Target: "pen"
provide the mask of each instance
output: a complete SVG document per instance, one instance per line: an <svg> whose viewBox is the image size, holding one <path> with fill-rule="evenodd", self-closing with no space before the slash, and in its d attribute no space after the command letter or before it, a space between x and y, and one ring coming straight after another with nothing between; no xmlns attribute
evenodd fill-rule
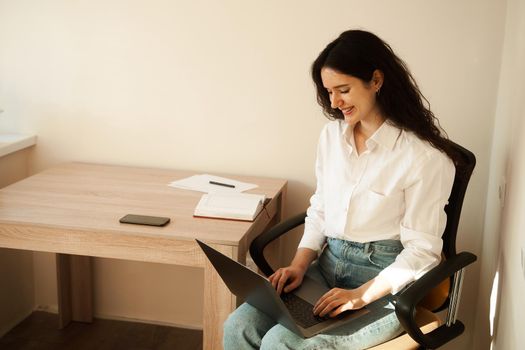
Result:
<svg viewBox="0 0 525 350"><path fill-rule="evenodd" d="M227 184L219 182L213 181L209 181L210 184L222 186L231 188L235 188L235 185Z"/></svg>

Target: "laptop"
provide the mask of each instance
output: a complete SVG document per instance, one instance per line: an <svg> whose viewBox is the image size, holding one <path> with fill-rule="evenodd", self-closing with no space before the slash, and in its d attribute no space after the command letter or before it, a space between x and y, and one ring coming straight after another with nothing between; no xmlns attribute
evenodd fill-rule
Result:
<svg viewBox="0 0 525 350"><path fill-rule="evenodd" d="M199 245L226 285L233 294L245 301L291 331L304 338L309 338L321 332L337 327L369 312L366 308L344 312L334 318L313 316L313 306L319 298L330 289L305 275L300 287L289 293L283 293L279 296L269 280L219 252L201 241L196 240Z"/></svg>

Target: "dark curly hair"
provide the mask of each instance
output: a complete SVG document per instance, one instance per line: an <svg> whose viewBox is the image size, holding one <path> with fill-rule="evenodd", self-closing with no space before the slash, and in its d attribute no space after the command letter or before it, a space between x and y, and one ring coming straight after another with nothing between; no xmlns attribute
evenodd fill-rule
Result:
<svg viewBox="0 0 525 350"><path fill-rule="evenodd" d="M388 44L372 33L361 30L349 30L344 32L321 52L312 65L311 74L317 90L317 101L323 109L324 114L330 119L344 119L342 112L331 107L330 98L321 78L321 70L326 67L360 79L367 83L371 81L375 70L380 70L385 77L376 100L383 116L401 129L411 131L421 139L428 141L431 145L447 154L456 165L461 162L461 158L452 147L444 130L440 127L439 122L430 109L428 101L423 95L405 63L396 55Z"/></svg>

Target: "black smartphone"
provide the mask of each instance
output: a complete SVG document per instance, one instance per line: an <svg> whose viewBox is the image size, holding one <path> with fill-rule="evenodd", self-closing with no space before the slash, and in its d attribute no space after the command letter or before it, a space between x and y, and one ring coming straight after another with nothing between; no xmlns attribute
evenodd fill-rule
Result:
<svg viewBox="0 0 525 350"><path fill-rule="evenodd" d="M147 216L143 215L127 214L118 221L121 223L136 224L140 225L157 226L165 226L170 222L170 218L166 217Z"/></svg>

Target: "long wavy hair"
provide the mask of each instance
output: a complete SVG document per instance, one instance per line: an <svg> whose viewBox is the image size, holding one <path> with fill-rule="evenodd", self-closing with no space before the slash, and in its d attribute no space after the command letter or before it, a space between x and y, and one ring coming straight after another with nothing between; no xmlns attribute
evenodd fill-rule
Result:
<svg viewBox="0 0 525 350"><path fill-rule="evenodd" d="M396 55L388 44L372 33L360 30L349 30L344 32L321 52L312 65L311 74L317 90L317 101L323 109L324 114L330 119L344 119L342 112L338 109L332 108L327 90L323 85L321 77L321 70L326 67L360 79L366 83L371 82L374 70L380 70L384 76L384 80L376 100L380 110L385 118L401 129L411 131L421 139L427 141L434 147L446 153L456 165L461 162L461 158L452 147L445 132L440 126L439 122L430 109L428 100L424 97L405 63Z"/></svg>

